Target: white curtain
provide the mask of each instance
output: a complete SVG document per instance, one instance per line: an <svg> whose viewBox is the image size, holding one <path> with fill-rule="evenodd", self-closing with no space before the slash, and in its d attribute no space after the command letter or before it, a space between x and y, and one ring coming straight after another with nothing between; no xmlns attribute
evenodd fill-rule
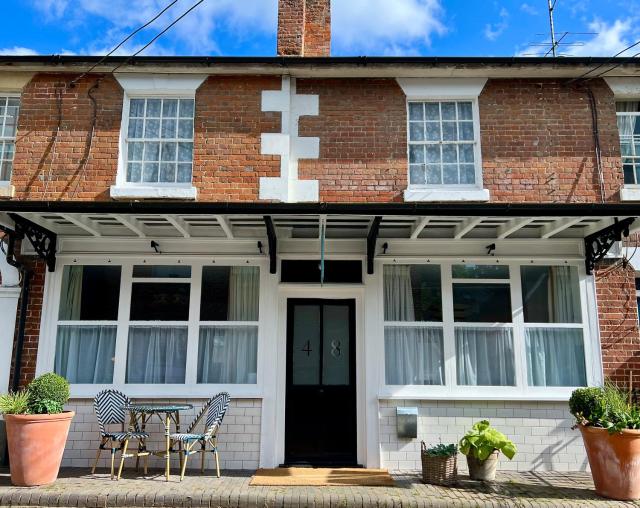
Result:
<svg viewBox="0 0 640 508"><path fill-rule="evenodd" d="M257 384L257 344L258 330L257 326L210 326L200 328L198 367L198 383L247 384Z"/></svg>
<svg viewBox="0 0 640 508"><path fill-rule="evenodd" d="M187 327L176 327L158 326L156 327L130 327L129 334L127 365L127 383L156 383L160 384L177 383L185 383L187 340Z"/></svg>
<svg viewBox="0 0 640 508"><path fill-rule="evenodd" d="M385 376L387 385L444 385L443 333L441 328L419 327L391 327L385 327Z"/></svg>
<svg viewBox="0 0 640 508"><path fill-rule="evenodd" d="M510 328L499 328L461 327L455 329L457 366L457 381L459 385L488 386L511 386L515 385L514 366L514 356L512 332Z"/></svg>
<svg viewBox="0 0 640 508"><path fill-rule="evenodd" d="M579 296L579 287L576 267L562 266L550 266L548 291L549 321L556 323L581 323L581 314Z"/></svg>
<svg viewBox="0 0 640 508"><path fill-rule="evenodd" d="M526 328L526 346L528 373L528 385L533 386L559 386L574 387L586 385L586 379L584 345L582 330L578 329Z"/></svg>
<svg viewBox="0 0 640 508"><path fill-rule="evenodd" d="M233 266L230 270L229 282L228 321L258 321L259 295L259 267L243 267Z"/></svg>
<svg viewBox="0 0 640 508"><path fill-rule="evenodd" d="M384 267L384 317L385 321L415 321L415 316L413 296L411 282L411 265L392 265Z"/></svg>
<svg viewBox="0 0 640 508"><path fill-rule="evenodd" d="M640 116L636 115L618 115L617 119L618 123L619 133L621 138L626 137L633 136L635 130L636 122L640 120ZM617 112L621 113L628 112L640 112L640 103L635 101L625 101L623 102L618 102L616 105Z"/></svg>
<svg viewBox="0 0 640 508"><path fill-rule="evenodd" d="M64 270L63 283L61 295L59 315L59 319L64 320L79 320L81 316L82 283L83 275L83 266L71 266L67 265Z"/></svg>
<svg viewBox="0 0 640 508"><path fill-rule="evenodd" d="M68 379L69 383L76 384L88 383L93 384L107 384L113 382L113 372L117 326L109 326L90 325L82 326L62 326L58 327L54 365L54 372Z"/></svg>

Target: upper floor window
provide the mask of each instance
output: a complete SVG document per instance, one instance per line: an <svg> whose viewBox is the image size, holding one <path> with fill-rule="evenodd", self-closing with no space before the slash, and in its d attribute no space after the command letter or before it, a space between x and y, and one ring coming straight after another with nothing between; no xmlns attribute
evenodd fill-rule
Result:
<svg viewBox="0 0 640 508"><path fill-rule="evenodd" d="M190 184L192 176L194 123L194 98L131 98L130 102L126 142L127 152L126 165L126 182L130 184Z"/></svg>
<svg viewBox="0 0 640 508"><path fill-rule="evenodd" d="M624 176L624 183L627 185L640 185L640 101L622 101L616 103L617 120L620 138L622 160Z"/></svg>
<svg viewBox="0 0 640 508"><path fill-rule="evenodd" d="M0 96L0 182L8 182L11 178L15 148L15 141L19 108L19 98L11 96Z"/></svg>
<svg viewBox="0 0 640 508"><path fill-rule="evenodd" d="M479 174L478 134L474 119L474 102L469 100L456 101L409 101L409 124L408 129L409 151L409 186L477 186L480 180Z"/></svg>

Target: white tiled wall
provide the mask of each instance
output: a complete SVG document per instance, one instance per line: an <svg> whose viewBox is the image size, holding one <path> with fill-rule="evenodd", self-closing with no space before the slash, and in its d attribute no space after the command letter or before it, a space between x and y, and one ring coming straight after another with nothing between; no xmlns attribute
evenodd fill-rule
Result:
<svg viewBox="0 0 640 508"><path fill-rule="evenodd" d="M261 411L261 399L236 399L231 402L218 435L219 451L222 469L257 469L259 462ZM70 400L66 408L76 412L71 427L62 463L62 467L90 467L95 459L99 441L98 426L93 407L93 400ZM152 449L164 449L164 425L156 417L147 426L147 430L151 435L147 446ZM195 405L193 410L180 412L182 426L181 430L185 430L202 406L204 400L153 400L158 403L189 403ZM189 457L188 468L198 468L200 464L200 454ZM163 467L162 458L152 456L149 460L149 467ZM109 451L103 451L98 467L108 467ZM206 453L206 468L216 467L212 453ZM177 455L173 458L174 472L177 472L178 460ZM131 467L136 458L125 461L125 467Z"/></svg>
<svg viewBox="0 0 640 508"><path fill-rule="evenodd" d="M420 441L424 440L429 445L441 443L457 443L468 429L477 421L487 419L496 428L507 435L517 446L518 452L512 461L501 455L499 469L524 471L535 470L582 471L588 469L588 464L579 430L572 430L573 420L567 409L567 403L480 401L428 401L406 400L381 400L379 411L382 466L394 470L416 470L421 468L420 451ZM396 406L418 407L418 439L398 439L396 429ZM466 470L466 457L459 455L458 466L460 470Z"/></svg>

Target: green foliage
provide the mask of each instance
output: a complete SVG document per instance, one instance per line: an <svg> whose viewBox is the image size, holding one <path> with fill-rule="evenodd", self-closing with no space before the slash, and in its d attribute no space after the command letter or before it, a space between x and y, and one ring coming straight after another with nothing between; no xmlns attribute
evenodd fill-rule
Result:
<svg viewBox="0 0 640 508"><path fill-rule="evenodd" d="M479 460L486 460L495 450L499 450L510 460L514 457L517 451L516 447L512 441L507 438L504 434L491 427L489 421L485 420L475 423L472 428L461 440L459 444L461 453L465 455L471 454Z"/></svg>
<svg viewBox="0 0 640 508"><path fill-rule="evenodd" d="M0 395L0 413L5 414L29 414L29 401L28 394L25 390L13 393L5 394Z"/></svg>
<svg viewBox="0 0 640 508"><path fill-rule="evenodd" d="M29 411L34 414L56 414L62 412L64 404L68 401L70 394L68 381L64 378L54 373L47 373L33 380L28 387Z"/></svg>
<svg viewBox="0 0 640 508"><path fill-rule="evenodd" d="M450 457L456 455L458 451L457 444L444 444L440 443L440 444L430 447L425 450L426 455L432 457Z"/></svg>
<svg viewBox="0 0 640 508"><path fill-rule="evenodd" d="M626 429L640 429L640 408L632 403L628 393L611 383L606 383L604 387L581 388L574 391L569 401L569 408L577 423L583 425L604 428L611 433L616 433Z"/></svg>

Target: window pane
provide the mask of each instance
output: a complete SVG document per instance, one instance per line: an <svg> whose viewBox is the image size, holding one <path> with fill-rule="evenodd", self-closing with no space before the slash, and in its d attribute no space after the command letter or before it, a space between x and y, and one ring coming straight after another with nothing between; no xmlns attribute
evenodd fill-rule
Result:
<svg viewBox="0 0 640 508"><path fill-rule="evenodd" d="M187 321L189 317L190 284L186 283L132 283L130 320L135 321Z"/></svg>
<svg viewBox="0 0 640 508"><path fill-rule="evenodd" d="M191 266L171 265L135 265L133 268L133 272L132 276L135 278L191 278Z"/></svg>
<svg viewBox="0 0 640 508"><path fill-rule="evenodd" d="M148 99L146 109L146 117L159 118L161 115L161 107L162 99Z"/></svg>
<svg viewBox="0 0 640 508"><path fill-rule="evenodd" d="M411 145L409 151L409 160L411 164L417 163L421 164L425 162L425 158L424 147L423 145Z"/></svg>
<svg viewBox="0 0 640 508"><path fill-rule="evenodd" d="M439 103L425 103L426 116L426 120L440 122L440 107Z"/></svg>
<svg viewBox="0 0 640 508"><path fill-rule="evenodd" d="M293 385L320 385L320 334L321 326L320 321L321 309L320 305L313 305L297 304L293 310L293 320L292 363L293 367L292 374Z"/></svg>
<svg viewBox="0 0 640 508"><path fill-rule="evenodd" d="M512 330L507 328L475 328L455 328L456 349L457 381L459 385L484 386L515 386L514 356Z"/></svg>
<svg viewBox="0 0 640 508"><path fill-rule="evenodd" d="M200 317L201 321L257 321L259 317L259 267L252 267L203 267Z"/></svg>
<svg viewBox="0 0 640 508"><path fill-rule="evenodd" d="M458 102L458 120L473 120L472 106L472 102Z"/></svg>
<svg viewBox="0 0 640 508"><path fill-rule="evenodd" d="M411 122L410 125L410 138L409 136L410 141L422 141L425 139L424 132L424 124L422 123Z"/></svg>
<svg viewBox="0 0 640 508"><path fill-rule="evenodd" d="M441 141L441 131L439 123L431 122L426 122L426 141Z"/></svg>
<svg viewBox="0 0 640 508"><path fill-rule="evenodd" d="M426 167L426 178L427 184L434 184L438 185L442 183L441 165L437 164L428 164Z"/></svg>
<svg viewBox="0 0 640 508"><path fill-rule="evenodd" d="M88 266L68 265L64 267L59 312L59 320L101 321L118 319L118 310L120 286L121 266Z"/></svg>
<svg viewBox="0 0 640 508"><path fill-rule="evenodd" d="M417 165L410 165L410 183L413 185L423 185L426 183L425 166L421 164Z"/></svg>
<svg viewBox="0 0 640 508"><path fill-rule="evenodd" d="M452 277L455 279L509 279L509 267L505 265L492 265L458 264L452 266Z"/></svg>
<svg viewBox="0 0 640 508"><path fill-rule="evenodd" d="M340 386L349 385L350 381L350 308L346 305L334 305L328 304L323 306L323 336L322 369L322 384L326 386Z"/></svg>
<svg viewBox="0 0 640 508"><path fill-rule="evenodd" d="M126 383L164 384L185 382L187 339L187 327L162 327L130 327L129 334L126 377Z"/></svg>
<svg viewBox="0 0 640 508"><path fill-rule="evenodd" d="M512 321L512 315L510 297L510 288L509 284L455 283L453 289L454 321L459 322L492 323L508 323Z"/></svg>
<svg viewBox="0 0 640 508"><path fill-rule="evenodd" d="M528 386L557 386L574 387L586 385L586 374L584 345L582 329L526 328L526 344L528 375Z"/></svg>
<svg viewBox="0 0 640 508"><path fill-rule="evenodd" d="M525 322L534 323L582 323L578 275L577 268L573 266L521 266L522 292Z"/></svg>
<svg viewBox="0 0 640 508"><path fill-rule="evenodd" d="M136 117L141 119L144 115L145 105L145 99L131 99L130 104L130 118Z"/></svg>
<svg viewBox="0 0 640 508"><path fill-rule="evenodd" d="M443 102L441 104L442 120L456 120L456 104L452 102Z"/></svg>
<svg viewBox="0 0 640 508"><path fill-rule="evenodd" d="M283 260L281 267L281 282L292 283L320 283L321 276L320 269L320 260ZM362 262L351 260L325 260L324 269L324 282L334 284L357 283L362 283Z"/></svg>
<svg viewBox="0 0 640 508"><path fill-rule="evenodd" d="M410 103L409 106L409 116L410 120L423 120L424 116L424 112L423 105L422 103Z"/></svg>
<svg viewBox="0 0 640 508"><path fill-rule="evenodd" d="M181 99L180 101L179 108L180 112L179 113L180 118L194 118L194 99Z"/></svg>
<svg viewBox="0 0 640 508"><path fill-rule="evenodd" d="M113 374L117 326L108 326L90 325L88 326L58 326L54 367L54 372L66 378L71 384L107 384L113 382Z"/></svg>
<svg viewBox="0 0 640 508"><path fill-rule="evenodd" d="M168 118L166 117L177 118L178 103L178 99L163 99L162 112L163 117Z"/></svg>
<svg viewBox="0 0 640 508"><path fill-rule="evenodd" d="M384 321L430 321L437 322L442 321L442 299L440 265L385 265L384 270Z"/></svg>
<svg viewBox="0 0 640 508"><path fill-rule="evenodd" d="M198 355L198 383L207 383L257 384L257 348L258 326L216 326L214 327L201 327L200 331Z"/></svg>
<svg viewBox="0 0 640 508"><path fill-rule="evenodd" d="M443 334L442 329L438 328L418 327L385 327L385 379L387 385L444 385L444 367Z"/></svg>

